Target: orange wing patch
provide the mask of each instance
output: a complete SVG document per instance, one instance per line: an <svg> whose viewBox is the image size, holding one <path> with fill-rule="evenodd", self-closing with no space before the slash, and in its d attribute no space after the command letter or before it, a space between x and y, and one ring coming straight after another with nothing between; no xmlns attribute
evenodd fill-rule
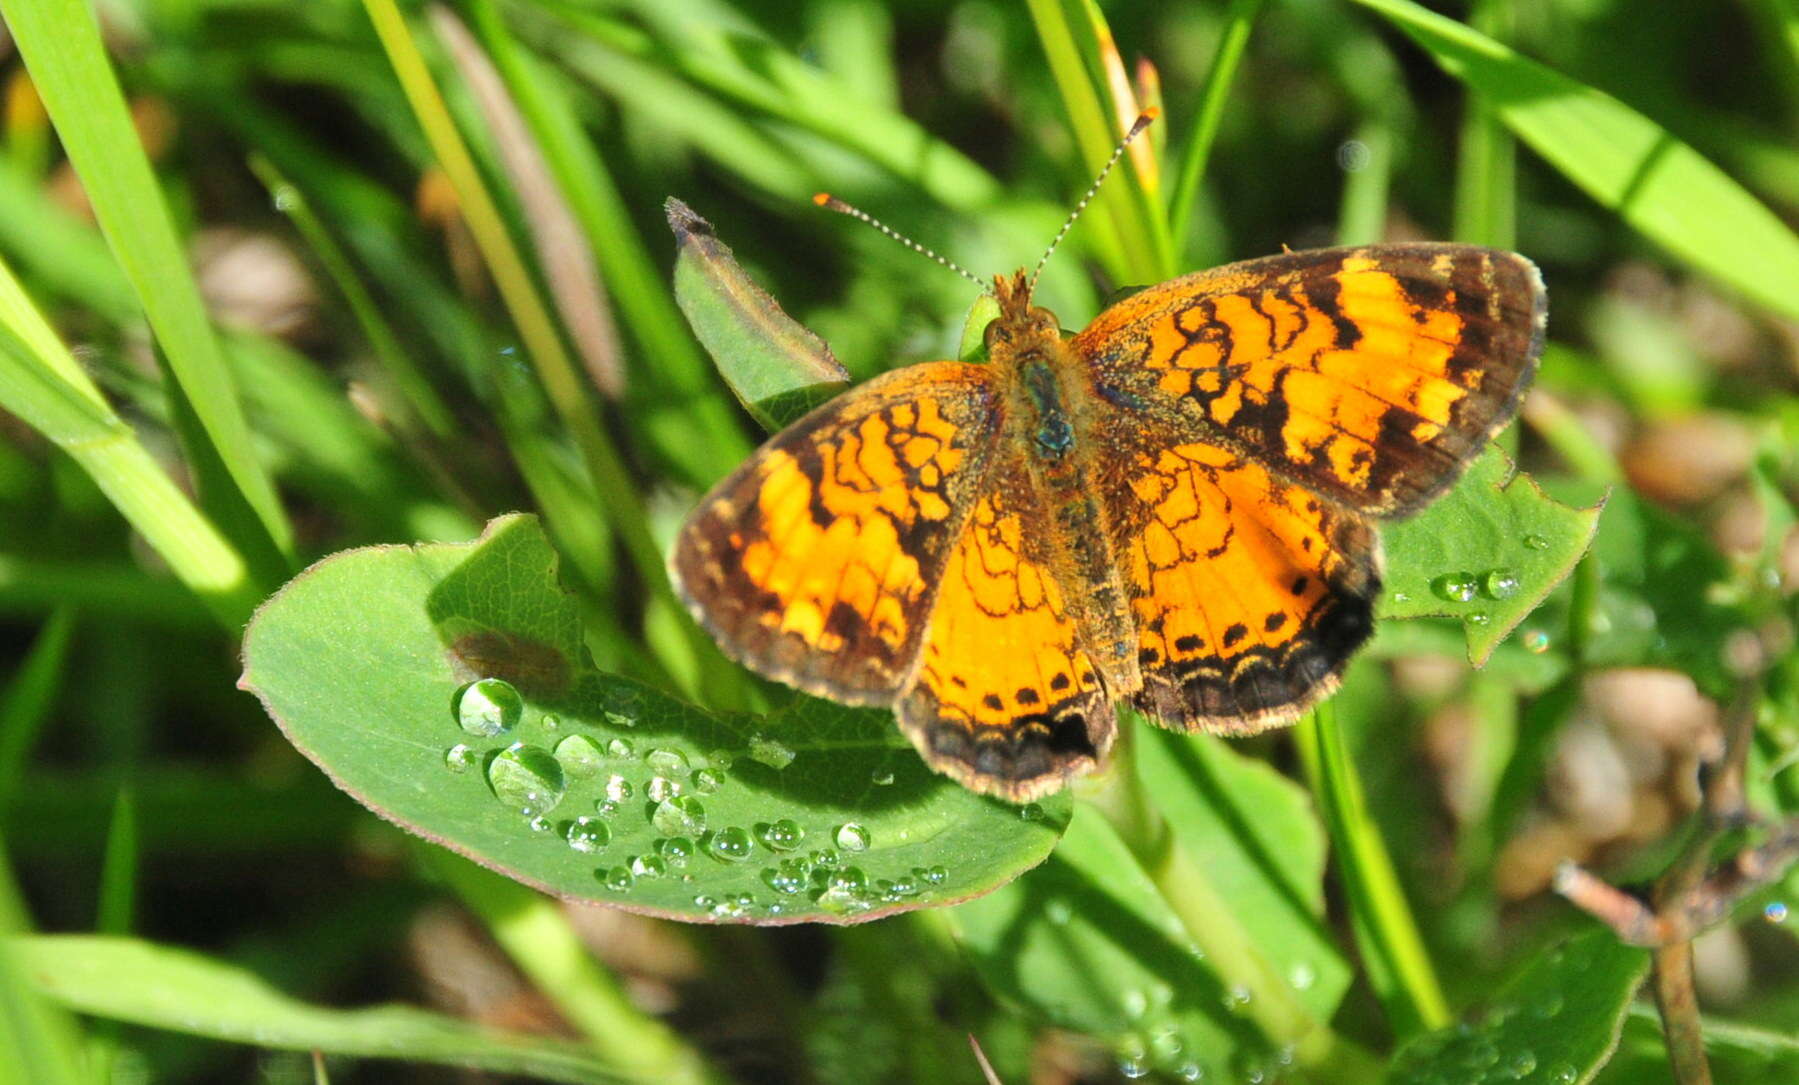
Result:
<svg viewBox="0 0 1799 1085"><path fill-rule="evenodd" d="M900 725L932 766L971 787L1020 801L1060 788L1069 776L1091 769L1110 746L1116 727L1110 704L1086 652L1079 645L1079 632L1035 532L1042 520L1015 472L1002 472L1002 483L978 500L961 539L950 558L931 617L914 686L895 707Z"/></svg>
<svg viewBox="0 0 1799 1085"><path fill-rule="evenodd" d="M1165 727L1245 734L1288 721L1333 689L1342 666L1372 629L1372 601L1379 589L1377 538L1361 515L1325 504L1299 487L1281 482L1256 463L1214 445L1191 444L1139 456L1139 472L1129 477L1129 495L1115 515L1116 543L1131 592L1143 686L1132 698L1136 706Z"/></svg>
<svg viewBox="0 0 1799 1085"><path fill-rule="evenodd" d="M866 383L825 405L767 442L750 461L712 491L681 530L671 560L671 571L691 610L733 658L774 679L847 702L887 704L903 686L917 655L935 588L971 502L996 434L991 373L982 367L942 362L904 368Z"/></svg>
<svg viewBox="0 0 1799 1085"><path fill-rule="evenodd" d="M1468 246L1422 244L1291 253L1182 277L1133 295L1104 313L1072 342L1077 352L1093 360L1101 395L1147 407L1173 402L1192 421L1209 425L1218 440L1263 459L1282 474L1338 501L1380 516L1412 512L1448 487L1497 426L1510 419L1540 353L1545 301L1534 266L1512 254Z"/></svg>

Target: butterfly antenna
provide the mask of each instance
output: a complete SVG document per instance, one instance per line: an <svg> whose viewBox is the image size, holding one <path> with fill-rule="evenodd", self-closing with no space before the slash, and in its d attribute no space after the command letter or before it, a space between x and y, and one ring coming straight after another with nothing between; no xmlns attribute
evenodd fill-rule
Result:
<svg viewBox="0 0 1799 1085"><path fill-rule="evenodd" d="M985 290L991 290L990 286L950 259L894 230L865 212L827 193L819 192L813 198L813 202L820 207L855 218L874 228L891 239L959 274Z"/></svg>
<svg viewBox="0 0 1799 1085"><path fill-rule="evenodd" d="M1140 114L1129 130L1120 141L1092 183L1077 203L1034 268L1029 285L1033 289L1050 256L1056 249L1096 194L1103 182L1122 156L1129 144L1159 116L1159 110L1152 107Z"/></svg>

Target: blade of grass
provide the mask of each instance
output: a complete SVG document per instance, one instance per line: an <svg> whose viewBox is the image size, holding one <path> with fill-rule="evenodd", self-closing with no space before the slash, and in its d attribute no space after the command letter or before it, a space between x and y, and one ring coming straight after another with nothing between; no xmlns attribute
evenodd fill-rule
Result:
<svg viewBox="0 0 1799 1085"><path fill-rule="evenodd" d="M454 122L402 15L393 0L364 0L364 5L438 161L454 185L463 212L548 397L582 453L602 510L624 543L640 578L652 594L677 607L658 545L649 532L649 520L622 459L598 417L595 407L496 205ZM688 621L684 627L695 653L705 659L723 658L698 626ZM740 672L721 663L705 669L713 685L736 681ZM731 689L718 685L719 696L728 696Z"/></svg>
<svg viewBox="0 0 1799 1085"><path fill-rule="evenodd" d="M128 783L119 789L113 805L101 868L95 931L104 935L123 935L131 930L135 911L138 851L138 836L135 799L132 787Z"/></svg>
<svg viewBox="0 0 1799 1085"><path fill-rule="evenodd" d="M561 187L601 261L601 269L613 291L627 332L637 343L645 363L633 376L631 419L690 485L708 486L747 457L752 446L712 383L712 368L696 348L672 300L666 276L651 257L594 142L583 131L567 89L522 48L505 25L493 0L478 0L469 7L472 23L536 134ZM708 434L707 441L692 441L694 431Z"/></svg>
<svg viewBox="0 0 1799 1085"><path fill-rule="evenodd" d="M1470 92L1464 105L1457 165L1452 236L1457 241L1507 249L1515 245L1516 200L1515 183L1515 144L1486 97ZM1478 0L1470 16L1471 25L1497 39L1507 36L1512 21L1510 0Z"/></svg>
<svg viewBox="0 0 1799 1085"><path fill-rule="evenodd" d="M14 942L29 926L6 856L6 849L0 846L0 1053L0 1081L25 1085L77 1085L103 1080L90 1072L83 1057L80 1031L72 1016L32 989L26 977L28 963L20 960Z"/></svg>
<svg viewBox="0 0 1799 1085"><path fill-rule="evenodd" d="M406 1006L392 1005L343 1010L315 1006L290 998L246 970L178 948L127 938L81 935L40 935L7 939L3 946L41 994L79 1012L161 1029L268 1048L411 1060L575 1083L608 1083L624 1080L614 1067L579 1045L560 1039L497 1031Z"/></svg>
<svg viewBox="0 0 1799 1085"><path fill-rule="evenodd" d="M182 395L190 402L209 449L230 481L220 480L207 500L242 553L254 555L261 576L270 575L262 555L270 549L287 563L292 561L293 535L272 483L255 456L248 424L152 168L133 128L122 93L106 57L93 13L85 0L0 0L0 7L114 254L133 284ZM246 523L233 510L241 502L254 517ZM194 453L196 470L209 457Z"/></svg>
<svg viewBox="0 0 1799 1085"><path fill-rule="evenodd" d="M1185 254L1189 229L1202 178L1223 114L1224 106L1263 0L1233 0L1225 16L1225 26L1202 88L1191 135L1183 154L1175 187L1169 201L1170 235L1178 253Z"/></svg>
<svg viewBox="0 0 1799 1085"><path fill-rule="evenodd" d="M66 666L75 625L75 610L65 604L52 611L25 657L0 696L0 807L17 792L27 759L53 708L63 686Z"/></svg>
<svg viewBox="0 0 1799 1085"><path fill-rule="evenodd" d="M596 962L579 940L558 902L437 847L421 849L435 872L445 879L465 904L480 916L501 946L576 1027L589 1037L600 1054L611 1062L621 1075L636 1081L678 1083L723 1082L723 1078L671 1029L635 1008L615 978Z"/></svg>
<svg viewBox="0 0 1799 1085"><path fill-rule="evenodd" d="M1401 1038L1447 1026L1451 1015L1386 848L1364 798L1358 774L1338 728L1332 703L1326 701L1297 724L1295 742L1306 778L1316 797L1330 839L1348 900L1352 926L1371 982L1395 1031Z"/></svg>
<svg viewBox="0 0 1799 1085"><path fill-rule="evenodd" d="M1609 95L1526 58L1470 28L1406 0L1354 0L1395 24L1451 75L1486 97L1509 129L1591 197L1641 233L1693 267L1777 314L1799 318L1799 236L1723 171L1659 125Z"/></svg>
<svg viewBox="0 0 1799 1085"><path fill-rule="evenodd" d="M1799 64L1799 0L1764 0L1771 18L1777 23L1795 64Z"/></svg>
<svg viewBox="0 0 1799 1085"><path fill-rule="evenodd" d="M228 629L240 628L263 593L251 580L241 555L193 505L144 448L129 427L117 417L29 299L5 263L0 263L0 405L42 432L87 471L105 495Z"/></svg>

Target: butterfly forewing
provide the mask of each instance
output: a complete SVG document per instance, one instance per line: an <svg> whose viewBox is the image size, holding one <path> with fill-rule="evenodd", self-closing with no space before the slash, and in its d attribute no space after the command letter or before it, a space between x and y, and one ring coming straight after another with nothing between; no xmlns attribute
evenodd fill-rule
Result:
<svg viewBox="0 0 1799 1085"><path fill-rule="evenodd" d="M1294 252L1184 276L1134 294L1104 312L1070 343L1092 366L1101 395L1149 415L1177 414L1196 425L1186 430L1254 457L1285 478L1339 503L1379 516L1409 514L1446 489L1493 432L1511 418L1540 354L1545 308L1544 288L1533 264L1511 252L1454 244L1409 244Z"/></svg>
<svg viewBox="0 0 1799 1085"><path fill-rule="evenodd" d="M768 677L848 703L890 704L907 681L917 657L936 589L983 477L995 438L996 402L990 369L961 363L933 362L897 370L857 386L773 437L704 499L678 535L669 567L693 613L732 657Z"/></svg>

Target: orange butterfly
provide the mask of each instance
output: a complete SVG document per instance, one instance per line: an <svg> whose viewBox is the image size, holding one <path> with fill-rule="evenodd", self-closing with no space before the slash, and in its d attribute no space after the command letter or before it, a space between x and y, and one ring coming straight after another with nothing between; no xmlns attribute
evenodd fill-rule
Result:
<svg viewBox="0 0 1799 1085"><path fill-rule="evenodd" d="M888 706L928 764L975 790L1020 802L1055 790L1101 761L1116 736L1115 704L1127 704L1172 730L1244 735L1289 722L1334 689L1346 661L1370 634L1381 569L1374 519L1412 514L1443 492L1515 412L1541 351L1547 300L1536 267L1516 253L1456 244L1400 244L1294 252L1182 276L1120 300L1071 339L1032 297L1024 272L994 281L1001 314L985 329L989 363L925 362L862 383L777 434L701 501L680 532L670 566L687 604L729 655L765 676L847 704Z"/></svg>

